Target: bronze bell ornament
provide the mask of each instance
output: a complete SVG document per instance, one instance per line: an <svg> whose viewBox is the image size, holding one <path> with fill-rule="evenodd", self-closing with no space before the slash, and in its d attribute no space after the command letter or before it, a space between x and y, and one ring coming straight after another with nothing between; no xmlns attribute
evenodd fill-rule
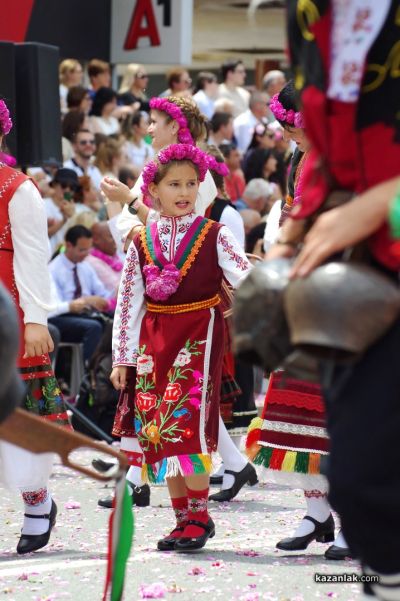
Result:
<svg viewBox="0 0 400 601"><path fill-rule="evenodd" d="M239 359L249 363L262 366L269 373L281 365L283 361L293 350L290 343L289 334L283 303L283 293L288 283L288 277L292 264L292 259L279 258L260 263L252 269L236 292L233 307L233 338L234 352Z"/></svg>
<svg viewBox="0 0 400 601"><path fill-rule="evenodd" d="M291 280L284 293L284 305L290 332L291 343L297 348L320 359L330 359L343 362L356 360L388 330L400 313L400 290L395 282L368 265L356 263L331 262L316 268L308 277Z"/></svg>

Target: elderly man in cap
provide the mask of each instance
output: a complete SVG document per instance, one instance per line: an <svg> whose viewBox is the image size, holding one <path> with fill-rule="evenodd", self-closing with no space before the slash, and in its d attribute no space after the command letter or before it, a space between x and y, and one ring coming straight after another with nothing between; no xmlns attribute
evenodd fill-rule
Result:
<svg viewBox="0 0 400 601"><path fill-rule="evenodd" d="M50 185L52 189L52 198L44 198L48 223L48 232L52 254L64 241L64 236L69 226L68 221L75 213L74 195L79 186L78 175L72 169L62 168L57 170Z"/></svg>

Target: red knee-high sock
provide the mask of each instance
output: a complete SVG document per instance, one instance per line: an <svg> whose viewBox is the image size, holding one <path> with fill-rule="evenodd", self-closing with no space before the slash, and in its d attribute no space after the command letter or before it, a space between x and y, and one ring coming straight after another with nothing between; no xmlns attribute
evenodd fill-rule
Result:
<svg viewBox="0 0 400 601"><path fill-rule="evenodd" d="M188 510L188 520L195 520L200 522L207 523L210 517L208 513L208 500L209 488L202 490L194 490L187 488ZM197 537L204 534L204 529L194 525L189 525L185 527L183 537Z"/></svg>
<svg viewBox="0 0 400 601"><path fill-rule="evenodd" d="M188 519L188 504L187 497L181 497L177 498L171 498L172 507L174 511L176 520L176 528L185 527ZM178 538L182 535L182 531L173 531L169 536L173 538Z"/></svg>

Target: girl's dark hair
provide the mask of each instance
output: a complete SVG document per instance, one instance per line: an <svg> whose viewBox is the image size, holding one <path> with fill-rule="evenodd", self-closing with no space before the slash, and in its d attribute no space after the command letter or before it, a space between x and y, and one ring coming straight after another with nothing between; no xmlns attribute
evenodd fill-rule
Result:
<svg viewBox="0 0 400 601"><path fill-rule="evenodd" d="M67 112L64 117L62 123L62 136L72 142L73 142L76 135L78 131L82 128L85 118L85 113L75 110Z"/></svg>
<svg viewBox="0 0 400 601"><path fill-rule="evenodd" d="M256 125L251 141L247 148L247 151L253 149L255 149L259 147L259 142L258 138L261 136L264 136L267 130L268 129L266 125L260 123Z"/></svg>
<svg viewBox="0 0 400 601"><path fill-rule="evenodd" d="M264 166L267 161L271 156L275 156L272 150L268 149L259 148L254 150L251 156L251 160L246 161L244 168L244 172L245 178L247 183L253 179L258 178L264 178L263 174Z"/></svg>
<svg viewBox="0 0 400 601"><path fill-rule="evenodd" d="M105 87L101 87L96 93L94 97L91 112L90 114L94 116L101 116L104 106L115 99L117 99L117 93L110 88Z"/></svg>
<svg viewBox="0 0 400 601"><path fill-rule="evenodd" d="M293 80L289 80L289 82L285 85L281 91L278 96L279 101L286 110L292 110L297 111L299 110L297 94L295 89ZM283 127L287 126L287 123L278 119L278 121Z"/></svg>

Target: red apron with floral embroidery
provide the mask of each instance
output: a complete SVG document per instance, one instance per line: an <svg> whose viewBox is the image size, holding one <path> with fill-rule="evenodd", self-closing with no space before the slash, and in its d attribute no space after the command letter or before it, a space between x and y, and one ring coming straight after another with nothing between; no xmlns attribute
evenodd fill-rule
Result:
<svg viewBox="0 0 400 601"><path fill-rule="evenodd" d="M27 392L24 405L25 409L59 424L68 424L68 418L60 391L52 369L50 359L47 354L27 359L23 359L24 349L23 333L24 329L23 314L19 302L19 296L15 281L13 265L14 254L8 210L8 205L18 187L28 179L25 175L7 166L0 166L0 280L10 293L16 306L19 318L20 328L20 350L18 360L18 366L21 377L27 384Z"/></svg>
<svg viewBox="0 0 400 601"><path fill-rule="evenodd" d="M175 314L146 311L141 325L134 408L131 395L124 395L119 405L115 426L121 425L121 412L125 414L125 423L130 419L143 451L145 459L145 471L150 481L159 481L179 473L184 475L211 472L210 452L216 449L218 436L219 403L224 345L224 327L222 310L219 304L213 307ZM223 274L218 264L217 243L219 224L204 220L208 230L197 249L194 260L176 291L165 301L158 304L166 307L207 301L220 292ZM142 272L144 266L149 263L149 256L144 237L135 239ZM150 304L155 302L145 295L145 300Z"/></svg>

